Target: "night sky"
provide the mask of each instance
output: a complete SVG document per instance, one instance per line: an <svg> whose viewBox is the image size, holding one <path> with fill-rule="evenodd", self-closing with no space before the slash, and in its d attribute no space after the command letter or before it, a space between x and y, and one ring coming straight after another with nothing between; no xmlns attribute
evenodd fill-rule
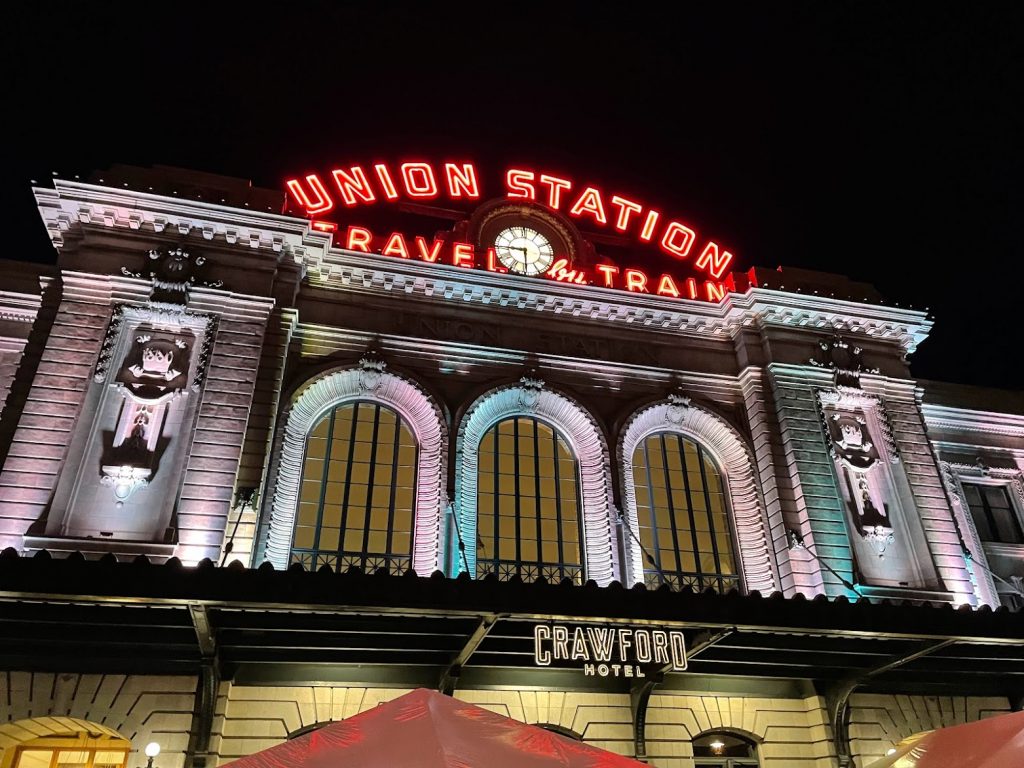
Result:
<svg viewBox="0 0 1024 768"><path fill-rule="evenodd" d="M203 4L33 3L9 7L2 37L4 122L8 154L1 192L7 216L5 257L45 261L54 257L30 195L30 180L90 173L115 163L172 165L252 179L259 186L281 188L284 177L308 170L379 160L470 158L493 172L518 162L556 170L656 204L734 250L737 268L786 265L836 272L876 285L888 301L932 310L938 325L912 360L916 376L1020 389L1020 285L1024 272L1024 17L1009 3L766 3L661 11L662 3L478 3L458 8L438 3L284 4L272 15L251 2L224 9L211 0Z"/></svg>

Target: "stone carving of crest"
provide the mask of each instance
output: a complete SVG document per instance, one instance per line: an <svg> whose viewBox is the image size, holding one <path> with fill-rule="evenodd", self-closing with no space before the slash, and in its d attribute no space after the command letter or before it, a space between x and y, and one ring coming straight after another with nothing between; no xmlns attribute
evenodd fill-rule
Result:
<svg viewBox="0 0 1024 768"><path fill-rule="evenodd" d="M200 269L205 265L207 260L201 255L193 256L179 246L165 251L153 250L148 251L148 259L150 263L149 276L152 282L151 301L157 304L172 305L187 305L189 288L197 283ZM133 272L122 266L121 272L127 276L139 278L143 278L142 272ZM222 280L214 283L200 282L204 286L217 288L223 285Z"/></svg>
<svg viewBox="0 0 1024 768"><path fill-rule="evenodd" d="M179 393L188 385L189 360L194 340L193 335L150 330L141 333L135 337L133 346L128 352L116 377L117 386L124 389L133 399L148 402L162 400Z"/></svg>
<svg viewBox="0 0 1024 768"><path fill-rule="evenodd" d="M117 505L121 506L135 491L148 485L156 464L157 447L169 402L187 392L189 385L189 368L195 337L189 330L170 331L153 328L140 329L136 333L114 378L114 387L125 399L111 445L105 453L101 466L101 484L112 488Z"/></svg>
<svg viewBox="0 0 1024 768"><path fill-rule="evenodd" d="M361 392L368 394L376 392L381 385L387 365L385 361L380 358L376 352L369 351L359 360L358 383Z"/></svg>
<svg viewBox="0 0 1024 768"><path fill-rule="evenodd" d="M669 404L665 411L665 420L667 423L678 427L682 422L691 404L690 398L684 395L681 390L676 390L668 395L667 399Z"/></svg>
<svg viewBox="0 0 1024 768"><path fill-rule="evenodd" d="M832 455L855 471L862 472L869 470L875 465L879 458L878 452L868 433L866 417L861 413L834 411L827 415L827 421Z"/></svg>
<svg viewBox="0 0 1024 768"><path fill-rule="evenodd" d="M524 376L520 379L520 385L518 395L518 405L525 411L533 411L536 407L539 401L540 395L544 388L545 382L537 376L535 371L531 370L528 375Z"/></svg>
<svg viewBox="0 0 1024 768"><path fill-rule="evenodd" d="M859 387L861 373L879 374L879 368L865 368L861 355L863 351L861 347L848 341L839 334L827 339L822 339L818 342L819 352L808 360L809 364L816 367L832 370L835 375L837 384Z"/></svg>

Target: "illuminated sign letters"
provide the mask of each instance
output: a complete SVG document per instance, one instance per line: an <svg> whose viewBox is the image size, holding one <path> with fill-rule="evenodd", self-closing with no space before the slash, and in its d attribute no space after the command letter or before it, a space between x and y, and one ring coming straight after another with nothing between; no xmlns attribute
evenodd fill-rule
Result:
<svg viewBox="0 0 1024 768"><path fill-rule="evenodd" d="M587 226L610 229L614 235L626 235L653 246L674 259L688 261L694 270L705 274L700 285L694 277L678 280L667 274L653 276L644 271L601 264L595 265L596 274L589 274L564 259L558 259L544 276L555 281L613 288L674 298L720 301L731 286L729 269L734 257L730 251L712 240L701 240L694 228L640 201L604 191L599 187L528 168L508 168L503 175L503 196L510 200L524 200L557 211ZM442 199L461 204L482 199L481 177L472 161L435 163L416 161L393 164L355 165L335 168L324 174L310 173L285 181L292 200L312 219L314 228L334 232L338 225L317 219L341 208L351 208L383 201L417 203ZM478 256L469 243L428 243L421 235L414 240L396 232L382 238L359 226L349 226L343 240L345 248L403 258L415 258L431 262L439 262L442 246L448 251L445 263L461 267L504 271L490 253Z"/></svg>
<svg viewBox="0 0 1024 768"><path fill-rule="evenodd" d="M645 677L644 666L667 671L685 671L687 664L684 635L682 631L608 626L575 626L539 624L534 627L534 663L539 666L551 666L560 662L567 662L581 666L586 675L605 677Z"/></svg>

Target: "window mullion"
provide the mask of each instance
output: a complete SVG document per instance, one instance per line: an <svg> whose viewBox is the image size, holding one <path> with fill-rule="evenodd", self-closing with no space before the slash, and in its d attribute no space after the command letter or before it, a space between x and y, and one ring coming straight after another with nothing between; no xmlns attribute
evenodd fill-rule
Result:
<svg viewBox="0 0 1024 768"><path fill-rule="evenodd" d="M320 550L320 539L323 522L324 510L326 502L326 493L328 485L331 456L336 409L332 409L329 416L326 447L321 479L320 495L317 512L317 517L313 545L313 557L312 564L315 571L316 557Z"/></svg>
<svg viewBox="0 0 1024 768"><path fill-rule="evenodd" d="M682 471L686 499L687 503L696 572L701 589L704 585L703 570L701 562L699 542L697 534L693 504L689 479L688 465L686 457L685 443L680 440L680 451Z"/></svg>
<svg viewBox="0 0 1024 768"><path fill-rule="evenodd" d="M493 427L492 450L493 485L493 549L491 558L494 565L494 573L500 577L500 569L501 549L500 542L501 502L500 485L501 476L499 468L500 456L499 430L497 425Z"/></svg>
<svg viewBox="0 0 1024 768"><path fill-rule="evenodd" d="M648 496L648 519L651 532L653 551L653 555L655 567L658 571L660 579L664 582L664 575L665 565L661 559L660 540L657 516L655 506L655 492L653 484L653 474L649 448L650 437L642 442L642 447L644 458L644 467ZM637 518L639 526L639 512Z"/></svg>
<svg viewBox="0 0 1024 768"><path fill-rule="evenodd" d="M397 485L399 473L399 448L404 433L403 429L404 425L400 416L396 411L395 418L395 425L393 435L393 449L391 471L391 481L389 495L389 506L386 545L386 552L389 562L393 553L393 534L396 506ZM415 503L415 496L413 496L413 509L409 518L414 522L412 526L414 529ZM412 530L409 530L410 542L412 539Z"/></svg>
<svg viewBox="0 0 1024 768"><path fill-rule="evenodd" d="M354 459L359 412L359 402L353 404L352 419L348 444L345 480L345 485L342 502L338 550L339 554L338 563L338 569L341 570L341 557L340 553L345 551L345 537L348 527L348 512L351 488L352 470Z"/></svg>
<svg viewBox="0 0 1024 768"><path fill-rule="evenodd" d="M718 576L719 589L724 591L724 585L721 578L722 572L712 509L710 498L709 486L705 468L703 451L699 444L695 444L697 451L697 457L700 469L707 516L709 525L709 530L712 546L712 552L715 564L715 569Z"/></svg>
<svg viewBox="0 0 1024 768"><path fill-rule="evenodd" d="M676 513L672 491L673 486L668 465L668 456L666 435L661 433L658 437L662 458L662 466L665 485L666 500L668 508L670 527L675 554L675 572L683 573L681 558L681 548L679 538ZM681 442L673 434L670 438L679 442L679 449L681 453L683 449Z"/></svg>
<svg viewBox="0 0 1024 768"><path fill-rule="evenodd" d="M543 540L540 462L539 447L539 425L536 419L533 419L533 445L535 492L535 505L537 552L538 570L543 560L542 544ZM560 528L557 535L559 558L560 562L564 562L563 554L563 542Z"/></svg>
<svg viewBox="0 0 1024 768"><path fill-rule="evenodd" d="M515 554L516 572L519 574L522 562L521 551L521 522L520 518L521 510L521 502L519 489L520 467L519 446L518 439L519 433L518 429L519 423L519 418L512 419L513 433L514 475L514 483L513 481L515 503L514 507L515 511Z"/></svg>
<svg viewBox="0 0 1024 768"><path fill-rule="evenodd" d="M379 405L373 404L373 422L367 482L366 499L364 507L364 522L362 551L361 555L364 569L369 561L369 539L372 522L374 486L380 411Z"/></svg>
<svg viewBox="0 0 1024 768"><path fill-rule="evenodd" d="M557 432L552 428L551 433L554 486L555 494L555 523L559 541L559 555L564 564L562 538L562 530L561 475L561 456L559 448ZM577 516L579 520L582 516L582 511L577 499ZM582 548L582 541L578 544Z"/></svg>

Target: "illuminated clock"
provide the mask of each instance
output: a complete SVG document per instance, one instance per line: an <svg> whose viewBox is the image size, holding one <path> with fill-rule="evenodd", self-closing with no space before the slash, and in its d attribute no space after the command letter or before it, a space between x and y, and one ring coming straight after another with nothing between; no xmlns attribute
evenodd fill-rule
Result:
<svg viewBox="0 0 1024 768"><path fill-rule="evenodd" d="M531 227L523 225L513 225L503 229L495 236L494 243L495 254L504 266L514 273L533 276L545 273L550 267L554 259L554 248L546 236Z"/></svg>

